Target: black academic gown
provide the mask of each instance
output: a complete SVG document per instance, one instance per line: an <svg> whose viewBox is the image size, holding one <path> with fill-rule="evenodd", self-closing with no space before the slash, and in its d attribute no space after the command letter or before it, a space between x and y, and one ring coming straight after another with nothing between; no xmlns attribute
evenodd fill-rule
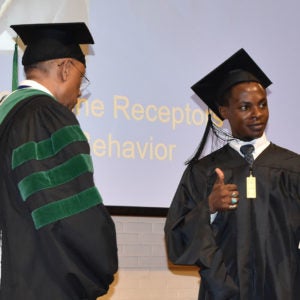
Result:
<svg viewBox="0 0 300 300"><path fill-rule="evenodd" d="M30 96L12 106L0 126L1 143L0 152L1 174L0 178L2 247L2 273L0 295L0 300L41 300L94 299L106 293L117 269L117 252L115 227L112 219L103 205L100 194L94 185L92 164L89 154L89 146L73 113L49 96L41 92L41 95Z"/></svg>
<svg viewBox="0 0 300 300"><path fill-rule="evenodd" d="M249 174L249 166L243 158L228 145L187 167L184 173L169 210L165 226L166 241L168 255L171 261L176 264L195 265L200 267L201 284L199 296L200 300L219 300L224 299L239 300L295 300L300 298L300 251L298 247L300 238L300 155L271 144L259 156L255 161L253 167L253 172L257 182L257 199L246 199L246 178ZM219 212L214 222L210 224L210 214L207 200L216 179L215 167L221 168L225 176L225 183L237 183L240 200L237 210L231 211Z"/></svg>

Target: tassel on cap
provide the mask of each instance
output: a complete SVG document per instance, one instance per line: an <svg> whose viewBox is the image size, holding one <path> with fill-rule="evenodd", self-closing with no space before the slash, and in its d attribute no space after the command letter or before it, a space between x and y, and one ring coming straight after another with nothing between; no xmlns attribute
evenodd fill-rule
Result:
<svg viewBox="0 0 300 300"><path fill-rule="evenodd" d="M208 120L206 126L205 131L203 135L202 139L193 157L184 163L187 165L199 160L200 157L205 146L210 130L213 126L212 120L211 117L211 113L209 112L208 116Z"/></svg>
<svg viewBox="0 0 300 300"><path fill-rule="evenodd" d="M18 87L18 47L17 40L16 38L15 48L14 46L13 62L12 79L12 91L16 90Z"/></svg>

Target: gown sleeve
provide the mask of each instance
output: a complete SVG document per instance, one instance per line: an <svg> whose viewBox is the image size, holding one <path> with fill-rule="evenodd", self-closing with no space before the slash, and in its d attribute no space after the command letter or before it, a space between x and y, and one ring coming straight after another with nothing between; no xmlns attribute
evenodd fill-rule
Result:
<svg viewBox="0 0 300 300"><path fill-rule="evenodd" d="M238 289L236 285L228 274L223 261L222 251L217 247L213 231L210 222L210 214L208 205L207 196L211 190L216 177L212 174L206 174L197 164L188 166L182 177L170 207L165 226L165 234L167 251L169 259L176 264L195 265L200 266L201 284L210 295L211 299L228 299L237 293Z"/></svg>
<svg viewBox="0 0 300 300"><path fill-rule="evenodd" d="M67 288L74 290L80 299L94 299L106 293L118 266L115 225L103 204L99 191L94 185L93 174L93 166L87 141L73 113L68 110L60 104L46 96L39 96L25 102L12 119L12 128L8 142L11 152L11 173L21 199L35 229L40 248L45 258L45 262L55 278Z"/></svg>

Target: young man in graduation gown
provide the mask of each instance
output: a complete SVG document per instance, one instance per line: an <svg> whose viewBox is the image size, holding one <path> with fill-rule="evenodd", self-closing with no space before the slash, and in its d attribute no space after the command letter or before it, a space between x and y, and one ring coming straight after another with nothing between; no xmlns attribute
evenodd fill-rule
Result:
<svg viewBox="0 0 300 300"><path fill-rule="evenodd" d="M85 57L79 44L93 44L93 39L85 23L61 23L57 24L12 25L12 27L27 46L22 59L27 80L0 103L1 162L1 175L0 179L2 248L2 270L0 299L5 300L10 299L37 300L94 299L106 293L117 269L117 252L115 226L109 214L103 205L101 197L93 182L93 169L89 146L75 116L71 111L80 95L80 87L85 74Z"/></svg>
<svg viewBox="0 0 300 300"><path fill-rule="evenodd" d="M199 299L204 300L238 299L243 300L299 300L300 290L300 159L299 155L272 143L267 140L265 132L269 114L268 110L266 88L272 83L246 52L242 48L226 61L192 87L196 94L222 119L228 119L231 129L232 136L228 144L203 158L199 159L203 143L185 170L169 210L165 226L166 242L169 259L174 263L199 266L201 279ZM217 129L210 123L215 133Z"/></svg>

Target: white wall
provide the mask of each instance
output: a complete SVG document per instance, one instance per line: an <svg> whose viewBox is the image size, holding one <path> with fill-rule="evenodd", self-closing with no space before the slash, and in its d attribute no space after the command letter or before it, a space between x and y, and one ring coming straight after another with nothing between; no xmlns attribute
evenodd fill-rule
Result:
<svg viewBox="0 0 300 300"><path fill-rule="evenodd" d="M151 217L133 217L113 216L117 231L117 238L119 253L119 270L112 285L107 295L97 298L103 300L174 300L178 299L185 300L196 300L198 294L200 278L199 279L198 269L193 267L175 266L169 263L166 257L163 228L164 226L165 218Z"/></svg>

